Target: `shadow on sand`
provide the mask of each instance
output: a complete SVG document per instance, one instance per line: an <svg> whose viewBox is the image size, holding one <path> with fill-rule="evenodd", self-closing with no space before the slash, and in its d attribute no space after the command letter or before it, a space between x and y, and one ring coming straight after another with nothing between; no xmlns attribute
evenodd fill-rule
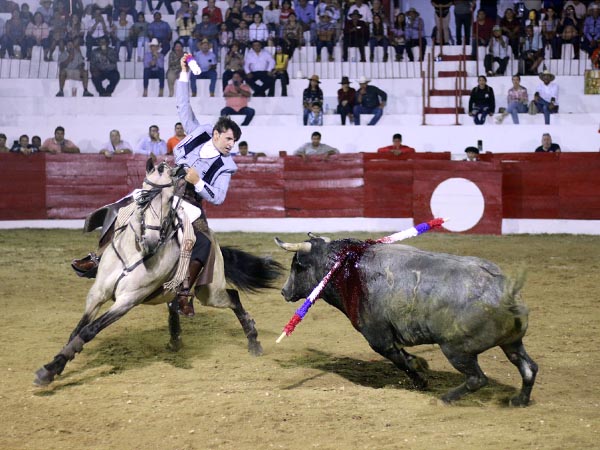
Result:
<svg viewBox="0 0 600 450"><path fill-rule="evenodd" d="M286 361L278 360L277 362L284 368L304 367L338 375L353 384L374 389L401 389L416 390L407 375L402 371L398 369L389 361L385 359L370 361L366 361L348 357L337 357L333 354L310 348L301 355ZM507 406L509 398L515 395L518 391L515 387L499 383L490 377L488 385L477 392L467 396L456 404L460 406L469 406L490 403ZM464 376L457 372L434 370L426 370L425 375L429 382L428 390L420 392L437 400L448 391L456 387L464 382ZM283 389L293 390L322 375L318 374L303 379L293 384L283 387Z"/></svg>

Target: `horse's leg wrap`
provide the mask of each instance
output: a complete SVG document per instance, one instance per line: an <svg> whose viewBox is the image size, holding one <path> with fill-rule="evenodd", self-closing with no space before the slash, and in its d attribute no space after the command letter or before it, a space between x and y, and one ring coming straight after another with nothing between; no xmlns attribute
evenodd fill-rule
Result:
<svg viewBox="0 0 600 450"><path fill-rule="evenodd" d="M85 343L83 339L78 335L77 335L58 353L66 357L68 361L72 360L74 358L75 354L81 352Z"/></svg>
<svg viewBox="0 0 600 450"><path fill-rule="evenodd" d="M227 289L227 292L234 306L232 308L238 319L248 340L248 351L254 356L258 356L262 355L263 351L262 347L257 338L258 337L258 333L255 327L255 322L249 313L246 312L241 303L238 291L233 289Z"/></svg>

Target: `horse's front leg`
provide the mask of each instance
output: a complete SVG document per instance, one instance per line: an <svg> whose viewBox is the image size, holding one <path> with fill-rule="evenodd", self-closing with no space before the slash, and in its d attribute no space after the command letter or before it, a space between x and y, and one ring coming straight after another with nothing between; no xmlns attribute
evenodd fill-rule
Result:
<svg viewBox="0 0 600 450"><path fill-rule="evenodd" d="M50 384L56 376L62 373L68 361L72 360L76 354L82 351L84 345L93 339L99 332L125 315L136 303L133 300L129 301L118 301L105 313L95 320L82 327L78 333L70 338L69 343L55 356L53 360L36 371L34 382L36 385L43 386Z"/></svg>

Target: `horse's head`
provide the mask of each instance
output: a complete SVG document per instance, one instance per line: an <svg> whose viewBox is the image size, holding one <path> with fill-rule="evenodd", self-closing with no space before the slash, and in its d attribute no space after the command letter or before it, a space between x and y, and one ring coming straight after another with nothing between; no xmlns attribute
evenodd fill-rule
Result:
<svg viewBox="0 0 600 450"><path fill-rule="evenodd" d="M144 180L141 193L136 198L138 209L137 217L139 221L138 241L143 255L153 254L167 237L172 228L175 215L172 204L176 186L181 176L179 167L172 168L168 163L164 162L155 167L152 159L148 159L146 166L146 176Z"/></svg>

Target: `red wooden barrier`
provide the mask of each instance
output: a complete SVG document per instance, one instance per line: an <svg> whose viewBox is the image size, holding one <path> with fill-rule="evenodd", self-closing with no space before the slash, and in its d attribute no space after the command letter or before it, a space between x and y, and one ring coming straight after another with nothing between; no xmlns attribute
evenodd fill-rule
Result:
<svg viewBox="0 0 600 450"><path fill-rule="evenodd" d="M0 157L1 178L0 183L1 188L0 203L0 220L43 219L47 218L45 189L46 185L46 169L45 158L41 155L34 155L30 157L19 154L3 153Z"/></svg>

